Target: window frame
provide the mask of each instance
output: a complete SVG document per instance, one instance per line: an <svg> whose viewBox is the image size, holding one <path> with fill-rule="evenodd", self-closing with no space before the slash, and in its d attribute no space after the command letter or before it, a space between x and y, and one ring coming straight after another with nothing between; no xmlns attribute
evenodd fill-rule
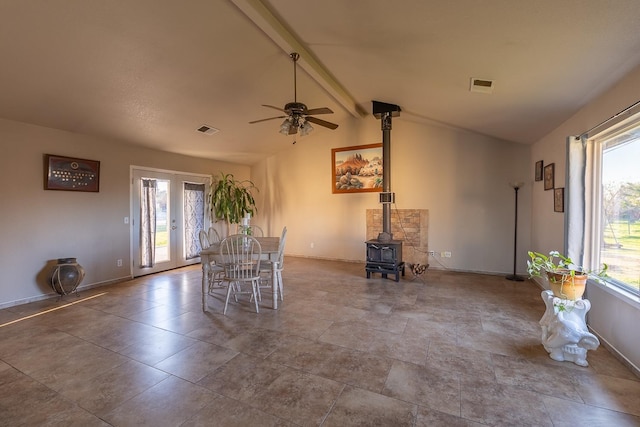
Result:
<svg viewBox="0 0 640 427"><path fill-rule="evenodd" d="M603 242L602 228L604 223L603 192L604 194L603 177L603 159L607 143L617 136L636 128L640 128L640 111L614 123L604 130L586 139L585 192L585 206L584 254L583 265L589 270L598 271L602 265L600 252ZM630 285L615 278L609 277L602 283L591 281L594 285L601 287L618 296L640 307L640 292Z"/></svg>

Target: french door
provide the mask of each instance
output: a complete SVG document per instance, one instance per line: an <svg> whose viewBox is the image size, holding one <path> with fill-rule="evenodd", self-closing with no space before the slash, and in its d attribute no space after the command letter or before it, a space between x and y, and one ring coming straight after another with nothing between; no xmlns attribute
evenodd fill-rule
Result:
<svg viewBox="0 0 640 427"><path fill-rule="evenodd" d="M206 197L210 177L203 175L191 175L177 172L132 168L132 272L134 276L150 274L200 262L199 254L200 248L198 234L200 230L209 228L206 212Z"/></svg>

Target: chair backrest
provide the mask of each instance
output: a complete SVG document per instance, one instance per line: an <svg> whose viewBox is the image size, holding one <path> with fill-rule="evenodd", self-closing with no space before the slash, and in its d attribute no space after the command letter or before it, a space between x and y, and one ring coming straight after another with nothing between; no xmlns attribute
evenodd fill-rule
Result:
<svg viewBox="0 0 640 427"><path fill-rule="evenodd" d="M262 228L256 225L252 225L246 226L239 224L238 224L236 228L236 234L243 234L250 235L256 237L264 237L264 232Z"/></svg>
<svg viewBox="0 0 640 427"><path fill-rule="evenodd" d="M221 241L220 237L218 233L214 227L209 227L208 232L208 240L210 245L214 243L217 243Z"/></svg>
<svg viewBox="0 0 640 427"><path fill-rule="evenodd" d="M210 245L209 237L208 236L207 231L203 230L200 230L198 235L201 247L201 249L207 249Z"/></svg>
<svg viewBox="0 0 640 427"><path fill-rule="evenodd" d="M250 234L255 237L264 237L264 232L262 228L256 225L251 225L250 228Z"/></svg>
<svg viewBox="0 0 640 427"><path fill-rule="evenodd" d="M225 269L225 277L229 279L248 280L254 278L259 278L261 251L261 245L254 237L243 234L235 234L223 239L220 245L220 253Z"/></svg>
<svg viewBox="0 0 640 427"><path fill-rule="evenodd" d="M277 260L278 264L278 268L282 269L283 268L284 256L284 250L286 241L287 229L286 225L283 229L279 244L278 253L278 258Z"/></svg>

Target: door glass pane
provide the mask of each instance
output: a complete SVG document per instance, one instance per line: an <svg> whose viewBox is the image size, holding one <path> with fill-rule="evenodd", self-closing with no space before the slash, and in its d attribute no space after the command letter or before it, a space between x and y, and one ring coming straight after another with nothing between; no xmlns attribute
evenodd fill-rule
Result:
<svg viewBox="0 0 640 427"><path fill-rule="evenodd" d="M603 150L602 165L602 223L600 257L600 261L609 265L609 276L619 285L638 293L640 282L640 169L637 164L640 157L640 127L628 131L605 142Z"/></svg>
<svg viewBox="0 0 640 427"><path fill-rule="evenodd" d="M156 263L170 261L170 253L171 235L170 231L171 227L169 223L171 217L170 206L170 180L158 180L157 181L156 206L156 231L155 260Z"/></svg>

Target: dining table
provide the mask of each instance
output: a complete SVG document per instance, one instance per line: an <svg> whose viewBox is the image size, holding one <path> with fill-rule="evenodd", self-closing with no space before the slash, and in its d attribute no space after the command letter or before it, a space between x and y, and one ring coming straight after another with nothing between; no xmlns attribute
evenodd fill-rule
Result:
<svg viewBox="0 0 640 427"><path fill-rule="evenodd" d="M261 247L261 254L260 259L269 261L271 273L272 293L272 309L278 310L278 301L277 270L277 260L279 249L280 237L258 237L252 236L257 240ZM204 312L208 311L206 299L208 294L209 286L208 282L209 272L212 262L222 264L221 246L221 242L214 242L208 248L202 249L200 253L202 268L202 307Z"/></svg>

